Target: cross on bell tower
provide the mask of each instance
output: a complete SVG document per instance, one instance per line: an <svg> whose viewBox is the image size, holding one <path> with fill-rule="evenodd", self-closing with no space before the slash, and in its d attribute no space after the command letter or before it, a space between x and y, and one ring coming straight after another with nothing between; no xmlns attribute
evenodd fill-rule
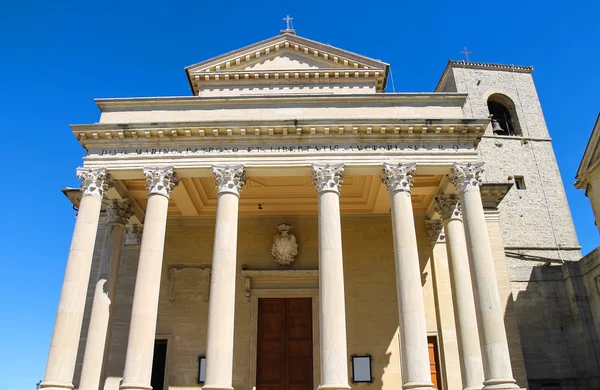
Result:
<svg viewBox="0 0 600 390"><path fill-rule="evenodd" d="M460 52L460 54L464 54L466 57L466 62L470 62L469 58L469 54L473 54L473 52L471 52L467 51L467 49L465 46L464 51Z"/></svg>

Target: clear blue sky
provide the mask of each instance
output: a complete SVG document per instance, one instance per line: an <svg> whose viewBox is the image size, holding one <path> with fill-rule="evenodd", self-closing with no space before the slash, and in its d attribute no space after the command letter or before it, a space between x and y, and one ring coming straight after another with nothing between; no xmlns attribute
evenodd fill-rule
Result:
<svg viewBox="0 0 600 390"><path fill-rule="evenodd" d="M183 67L275 35L284 27L283 17L290 13L299 35L391 63L397 92L433 91L448 59L461 59L460 51L467 46L474 61L535 66L535 79L584 254L600 244L588 200L571 185L600 106L599 98L600 28L597 17L600 7L597 1L406 1L357 2L352 0L323 2L261 1L59 1L4 0L0 6L0 112L2 136L0 140L4 177L0 200L3 220L0 226L0 297L0 347L0 377L5 390L31 390L43 374L75 216L67 199L59 192L62 187L79 185L74 173L84 154L69 128L69 124L97 122L99 113L92 99L99 97L190 95Z"/></svg>

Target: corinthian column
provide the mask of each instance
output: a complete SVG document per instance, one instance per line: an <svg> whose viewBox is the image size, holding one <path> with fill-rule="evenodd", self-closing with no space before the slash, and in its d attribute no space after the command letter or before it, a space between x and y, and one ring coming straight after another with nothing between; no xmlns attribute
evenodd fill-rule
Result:
<svg viewBox="0 0 600 390"><path fill-rule="evenodd" d="M213 171L218 194L217 209L210 287L207 339L207 357L206 376L204 389L216 389L223 390L232 389L235 295L239 196L246 179L243 164L227 166L213 166Z"/></svg>
<svg viewBox="0 0 600 390"><path fill-rule="evenodd" d="M134 293L129 335L123 379L120 389L151 390L151 375L160 287L162 265L169 196L179 181L172 167L144 168L143 173L146 178L148 197L138 268Z"/></svg>
<svg viewBox="0 0 600 390"><path fill-rule="evenodd" d="M432 390L431 374L428 348L425 309L422 291L420 266L411 197L411 190L416 163L398 164L385 163L382 178L390 193L390 197L393 233L395 257L397 294L399 314L399 331L401 351L401 370L404 389Z"/></svg>
<svg viewBox="0 0 600 390"><path fill-rule="evenodd" d="M481 175L483 171L483 162L474 164L463 164L455 163L452 172L451 180L458 190L462 206L463 216L474 294L485 379L484 383L484 389L519 389L513 376L504 322L504 315L500 299L492 253L480 192Z"/></svg>
<svg viewBox="0 0 600 390"><path fill-rule="evenodd" d="M79 168L76 175L82 180L81 186L82 196L75 225L60 298L44 379L40 388L56 390L73 388L72 383L85 304L87 290L90 273L102 199L109 185L106 169L89 169Z"/></svg>
<svg viewBox="0 0 600 390"><path fill-rule="evenodd" d="M95 390L99 388L102 373L104 357L109 340L108 335L112 314L112 307L111 302L114 298L116 290L118 273L126 223L133 214L133 212L128 200L111 200L106 209L107 223L98 273L89 326L79 388L81 390Z"/></svg>
<svg viewBox="0 0 600 390"><path fill-rule="evenodd" d="M320 320L321 383L318 389L350 389L348 383L346 326L344 284L341 228L339 198L344 164L312 164L313 181L318 193L319 272Z"/></svg>
<svg viewBox="0 0 600 390"><path fill-rule="evenodd" d="M450 278L459 349L463 389L468 390L482 389L484 379L480 346L478 338L474 337L478 332L467 247L459 199L457 195L437 195L436 200L436 210L442 219L446 235L447 251L450 268Z"/></svg>

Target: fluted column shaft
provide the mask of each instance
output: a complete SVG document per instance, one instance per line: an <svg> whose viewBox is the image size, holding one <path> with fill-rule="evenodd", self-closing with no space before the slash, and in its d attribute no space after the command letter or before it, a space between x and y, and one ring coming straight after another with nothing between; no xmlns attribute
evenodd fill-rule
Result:
<svg viewBox="0 0 600 390"><path fill-rule="evenodd" d="M166 226L169 197L178 180L171 166L160 168L145 168L143 172L146 178L148 197L134 294L129 335L123 379L120 389L152 390L150 386L157 317Z"/></svg>
<svg viewBox="0 0 600 390"><path fill-rule="evenodd" d="M44 389L56 390L73 388L72 384L82 323L86 297L101 206L104 194L108 187L108 176L105 169L78 169L77 175L82 181L81 188L82 196L74 229L54 329L44 379L40 387Z"/></svg>
<svg viewBox="0 0 600 390"><path fill-rule="evenodd" d="M425 308L422 290L420 266L411 197L412 176L416 166L416 163L402 164L389 164L385 163L383 173L383 180L390 193L391 210L393 234L396 274L397 293L399 314L399 331L401 350L402 388L407 389L432 390L430 366L427 338Z"/></svg>
<svg viewBox="0 0 600 390"><path fill-rule="evenodd" d="M500 299L493 257L484 212L480 191L481 176L483 163L469 164L454 164L451 179L459 192L462 209L474 294L485 379L484 384L484 389L519 389L513 376L504 321L504 313Z"/></svg>
<svg viewBox="0 0 600 390"><path fill-rule="evenodd" d="M213 171L218 193L217 211L213 251L210 289L206 354L207 358L206 375L204 389L232 389L235 300L238 218L239 198L242 187L245 183L244 169L242 165L233 166L214 166Z"/></svg>
<svg viewBox="0 0 600 390"><path fill-rule="evenodd" d="M339 193L342 182L343 164L313 164L313 180L318 192L319 275L320 313L320 324L321 382L318 389L349 389L348 380L348 366L343 264Z"/></svg>
<svg viewBox="0 0 600 390"><path fill-rule="evenodd" d="M127 200L122 201L112 200L107 207L107 225L101 253L100 264L96 279L96 284L89 325L79 388L81 390L95 390L99 389L108 340L108 331L110 327L113 306L112 302L116 293L117 279L125 231L125 225L132 214L131 206Z"/></svg>
<svg viewBox="0 0 600 390"><path fill-rule="evenodd" d="M478 338L473 336L478 334L477 322L466 241L461 209L457 195L440 195L436 198L437 202L436 210L440 215L442 219L446 237L446 243L450 272L450 278L459 349L463 389L468 390L482 389L484 379L480 345Z"/></svg>

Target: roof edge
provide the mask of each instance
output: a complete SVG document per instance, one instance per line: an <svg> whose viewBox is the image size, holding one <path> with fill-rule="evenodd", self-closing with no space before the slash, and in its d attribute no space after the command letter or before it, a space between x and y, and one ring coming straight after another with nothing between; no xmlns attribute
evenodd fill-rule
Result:
<svg viewBox="0 0 600 390"><path fill-rule="evenodd" d="M102 112L104 108L110 108L131 106L165 104L197 105L217 103L227 103L234 104L246 102L254 102L259 101L264 102L268 100L302 101L304 100L319 101L326 100L330 101L345 100L381 100L385 99L398 100L458 100L464 102L469 94L461 92L417 92L389 93L352 94L296 94L292 95L288 94L283 94L263 96L262 95L250 96L220 96L210 97L188 96L144 97L122 98L98 98L94 99L95 103Z"/></svg>
<svg viewBox="0 0 600 390"><path fill-rule="evenodd" d="M585 174L587 173L590 161L594 150L600 141L600 113L599 113L593 127L592 132L589 139L585 150L580 163L575 177L576 181L575 186L579 189L578 185Z"/></svg>

